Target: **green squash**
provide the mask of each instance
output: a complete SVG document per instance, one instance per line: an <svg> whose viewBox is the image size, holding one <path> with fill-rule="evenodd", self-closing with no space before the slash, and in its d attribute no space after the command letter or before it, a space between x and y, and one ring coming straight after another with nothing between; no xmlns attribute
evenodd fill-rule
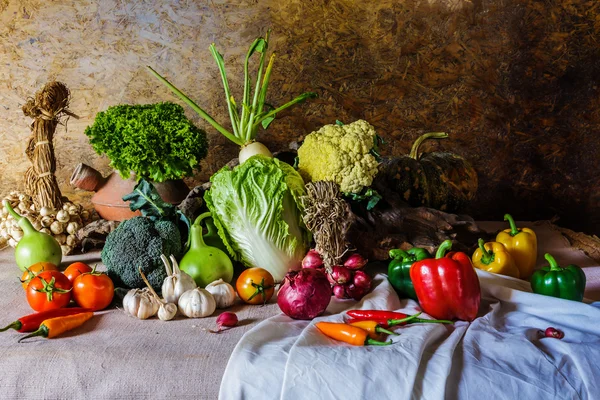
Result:
<svg viewBox="0 0 600 400"><path fill-rule="evenodd" d="M423 154L419 154L419 146L428 139L439 139L448 137L447 133L428 133L418 138L413 144L410 154L383 161L380 170L381 178L386 182L386 186L397 194L410 205L414 207L424 206L447 212L457 212L464 208L475 196L478 185L477 173L468 161L456 154L445 152L435 152Z"/></svg>

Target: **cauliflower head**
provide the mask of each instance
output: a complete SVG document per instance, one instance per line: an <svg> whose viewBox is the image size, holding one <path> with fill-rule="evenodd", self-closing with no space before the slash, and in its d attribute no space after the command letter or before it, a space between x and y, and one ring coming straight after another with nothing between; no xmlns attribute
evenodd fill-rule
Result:
<svg viewBox="0 0 600 400"><path fill-rule="evenodd" d="M377 141L375 128L365 120L358 120L352 123L344 125L331 124L323 126L318 130L307 135L303 143L298 150L298 156L299 160L298 169L305 181L334 181L339 185L342 192L349 193L360 193L364 187L370 186L378 170L378 162L371 152Z"/></svg>

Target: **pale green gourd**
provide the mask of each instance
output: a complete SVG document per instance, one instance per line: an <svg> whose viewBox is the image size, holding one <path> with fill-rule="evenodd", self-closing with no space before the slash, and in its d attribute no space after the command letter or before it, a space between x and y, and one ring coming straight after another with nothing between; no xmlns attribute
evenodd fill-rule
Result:
<svg viewBox="0 0 600 400"><path fill-rule="evenodd" d="M228 255L218 248L206 245L203 239L203 235L201 223L203 219L211 216L210 212L199 215L190 229L190 247L179 263L180 270L184 271L191 276L199 287L203 288L212 282L221 279L226 282L231 283L233 276L233 265Z"/></svg>
<svg viewBox="0 0 600 400"><path fill-rule="evenodd" d="M52 236L38 231L34 228L29 220L15 212L8 201L4 199L3 205L16 221L22 230L24 235L15 248L15 259L18 266L22 271L34 264L40 262L48 262L57 266L61 263L62 257L62 253L60 245Z"/></svg>

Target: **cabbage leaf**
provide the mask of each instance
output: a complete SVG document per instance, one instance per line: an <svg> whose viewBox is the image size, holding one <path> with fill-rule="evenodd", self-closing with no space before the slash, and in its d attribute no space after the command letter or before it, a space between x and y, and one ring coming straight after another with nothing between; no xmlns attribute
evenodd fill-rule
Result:
<svg viewBox="0 0 600 400"><path fill-rule="evenodd" d="M224 167L211 177L212 186L205 194L204 198L220 235L232 258L249 267L260 267L270 272L276 281L281 281L289 269L299 269L303 258L307 251L310 240L310 235L303 222L299 198L305 194L304 183L299 173L289 165L277 159L256 155L234 169Z"/></svg>

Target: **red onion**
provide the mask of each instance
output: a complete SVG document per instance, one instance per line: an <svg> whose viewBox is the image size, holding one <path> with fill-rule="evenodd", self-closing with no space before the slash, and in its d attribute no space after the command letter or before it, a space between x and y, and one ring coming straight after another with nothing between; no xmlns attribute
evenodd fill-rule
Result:
<svg viewBox="0 0 600 400"><path fill-rule="evenodd" d="M370 289L371 285L372 279L369 275L364 272L359 270L360 271L355 271L354 276L353 283L358 287L360 287Z"/></svg>
<svg viewBox="0 0 600 400"><path fill-rule="evenodd" d="M343 285L334 285L333 288L333 293L335 297L339 299L343 299L347 298L345 291L345 286Z"/></svg>
<svg viewBox="0 0 600 400"><path fill-rule="evenodd" d="M545 337L548 337L560 339L564 338L564 333L561 331L557 329L552 327L548 327L545 331L544 333Z"/></svg>
<svg viewBox="0 0 600 400"><path fill-rule="evenodd" d="M223 312L218 316L216 320L217 326L218 327L217 331L210 330L210 332L214 333L218 333L222 331L222 327L233 327L237 325L238 323L238 319L235 313L229 312Z"/></svg>
<svg viewBox="0 0 600 400"><path fill-rule="evenodd" d="M357 270L363 268L368 262L368 260L364 258L359 254L358 253L354 253L348 257L344 263L344 266L352 270Z"/></svg>
<svg viewBox="0 0 600 400"><path fill-rule="evenodd" d="M326 309L331 299L331 287L325 273L316 269L302 269L299 271L291 271L286 274L278 293L277 302L282 312L292 318L306 320L312 319L322 314Z"/></svg>
<svg viewBox="0 0 600 400"><path fill-rule="evenodd" d="M319 268L323 266L323 261L321 257L317 251L313 249L310 249L302 261L302 268Z"/></svg>
<svg viewBox="0 0 600 400"><path fill-rule="evenodd" d="M330 283L334 285L338 284L342 285L352 280L352 271L345 267L336 265L332 267L332 272L326 275Z"/></svg>
<svg viewBox="0 0 600 400"><path fill-rule="evenodd" d="M369 292L369 288L367 287L361 287L354 285L356 284L351 284L346 286L346 293L347 295L355 300L360 300Z"/></svg>

